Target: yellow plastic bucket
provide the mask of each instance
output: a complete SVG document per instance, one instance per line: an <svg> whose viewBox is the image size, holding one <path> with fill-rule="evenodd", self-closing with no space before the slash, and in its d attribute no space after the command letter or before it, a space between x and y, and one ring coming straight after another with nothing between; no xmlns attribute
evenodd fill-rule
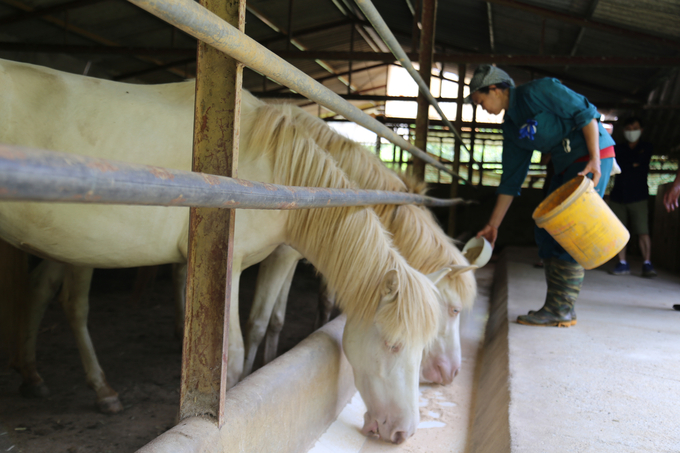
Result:
<svg viewBox="0 0 680 453"><path fill-rule="evenodd" d="M629 232L594 189L592 181L584 176L577 176L560 187L548 196L535 210L532 217L540 228L544 228L576 261L586 269L592 269L606 262L620 252L626 245L630 237Z"/></svg>

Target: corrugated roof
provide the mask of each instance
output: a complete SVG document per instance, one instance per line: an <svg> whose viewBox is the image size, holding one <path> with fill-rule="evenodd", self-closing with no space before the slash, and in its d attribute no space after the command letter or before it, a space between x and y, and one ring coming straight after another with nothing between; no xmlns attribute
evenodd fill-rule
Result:
<svg viewBox="0 0 680 453"><path fill-rule="evenodd" d="M439 0L436 31L437 53L505 54L535 56L616 57L620 58L643 57L671 58L680 56L680 2L675 0L520 0ZM23 43L37 46L33 52L0 50L0 57L37 63L81 73L87 69L89 75L141 83L160 83L176 81L193 76L196 67L191 59L196 40L129 3L109 0L95 0L77 3L66 0L0 0L0 43ZM626 67L618 66L546 66L536 62L519 66L501 65L520 83L539 77L557 77L566 85L583 94L612 118L637 113L647 121L647 138L656 143L659 154L680 149L680 133L674 125L680 117L680 78L677 67L667 65ZM384 49L352 0L249 0L246 18L246 33L272 50L350 51L350 20L356 23L353 48L360 53ZM406 50L412 51L413 17L406 0L374 0L374 4ZM348 76L333 77L350 71L348 61L329 60L321 61L295 59L290 62L340 94L347 93ZM352 93L384 94L387 70L377 62L353 62ZM179 49L162 55L144 56L107 54L102 48L122 46ZM91 53L57 53L40 45L99 46ZM263 77L247 69L244 76L244 86L256 92L263 91ZM287 45L286 38L291 4L294 45ZM26 18L25 14L52 7L46 14ZM354 101L357 106L367 107L380 102ZM269 80L264 86L274 91L277 85ZM455 71L453 63L447 63L447 71ZM467 74L471 75L474 65L468 65ZM418 0L408 0L413 6Z"/></svg>

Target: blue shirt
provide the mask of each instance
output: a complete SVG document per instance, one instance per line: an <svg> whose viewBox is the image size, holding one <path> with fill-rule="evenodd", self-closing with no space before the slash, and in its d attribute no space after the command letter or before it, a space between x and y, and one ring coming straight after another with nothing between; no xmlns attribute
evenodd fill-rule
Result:
<svg viewBox="0 0 680 453"><path fill-rule="evenodd" d="M600 115L595 107L583 96L562 85L556 78L542 78L514 88L509 88L509 106L505 113L502 129L504 138L502 160L503 172L497 193L515 196L520 195L522 184L527 176L532 155L534 150L550 154L555 170L559 174L578 159L589 154L582 129L594 119L599 119ZM614 145L614 141L598 121L600 150ZM536 129L533 141L528 137L520 138L520 129L531 119L536 120Z"/></svg>
<svg viewBox="0 0 680 453"><path fill-rule="evenodd" d="M651 143L639 141L632 150L628 143L617 144L615 148L617 162L621 169L621 173L615 176L614 186L610 195L611 200L618 203L632 203L642 201L648 199L648 184L647 180L649 171L649 166L653 150Z"/></svg>

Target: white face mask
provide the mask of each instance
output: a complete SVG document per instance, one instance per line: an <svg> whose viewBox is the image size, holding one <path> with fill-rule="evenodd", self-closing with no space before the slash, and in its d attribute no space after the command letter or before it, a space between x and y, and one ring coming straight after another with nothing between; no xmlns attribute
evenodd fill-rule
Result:
<svg viewBox="0 0 680 453"><path fill-rule="evenodd" d="M627 130L623 132L626 140L631 143L634 143L638 141L640 137L642 131L638 129L639 130L633 130L629 131Z"/></svg>

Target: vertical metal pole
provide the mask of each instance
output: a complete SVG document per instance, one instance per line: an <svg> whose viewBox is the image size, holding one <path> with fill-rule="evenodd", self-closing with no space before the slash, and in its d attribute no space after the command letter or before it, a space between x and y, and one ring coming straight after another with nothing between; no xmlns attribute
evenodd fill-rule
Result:
<svg viewBox="0 0 680 453"><path fill-rule="evenodd" d="M464 99L464 92L466 69L466 64L458 64L458 93L456 105L456 114L455 127L460 130L462 123L462 111ZM461 141L457 139L455 142L454 151L454 159L453 168L454 172L458 173L460 166L460 159ZM455 207L452 206L449 211L448 233L450 237L454 237L455 231L456 212ZM451 185L451 197L458 197L458 179L454 178Z"/></svg>
<svg viewBox="0 0 680 453"><path fill-rule="evenodd" d="M419 35L420 31L419 28L419 24L421 20L422 8L422 0L416 0L414 18L413 16L412 37L412 44L411 48L414 52L418 47L417 45L419 41Z"/></svg>
<svg viewBox="0 0 680 453"><path fill-rule="evenodd" d="M219 427L224 423L224 395L226 388L229 312L231 292L231 272L235 210L208 208L192 208L190 212L187 299L180 399L180 419L196 415L216 417ZM233 177L237 177L238 147L242 76L242 65L224 54L199 41L198 46L194 134L193 171ZM202 0L200 4L243 31L245 19L245 0Z"/></svg>
<svg viewBox="0 0 680 453"><path fill-rule="evenodd" d="M286 50L290 50L290 46L292 42L293 36L292 20L293 16L293 0L289 0L288 22L287 38L286 49Z"/></svg>
<svg viewBox="0 0 680 453"><path fill-rule="evenodd" d="M468 178L468 183L473 186L473 166L475 162L474 155L475 144L476 134L476 106L473 106L473 113L471 125L471 140L469 148L470 157L469 158L469 169L470 167Z"/></svg>
<svg viewBox="0 0 680 453"><path fill-rule="evenodd" d="M479 162L480 167L479 186L483 186L484 163L484 159L485 149L487 141L485 138L482 143L481 161Z"/></svg>
<svg viewBox="0 0 680 453"><path fill-rule="evenodd" d="M420 43L419 72L428 89L430 85L434 48L434 37L436 25L436 18L437 0L423 0L422 13L422 27ZM416 121L416 133L415 146L425 151L427 143L427 138L429 126L429 111L430 105L427 96L419 90L417 101L418 107ZM418 158L414 158L414 164L413 173L419 180L424 180L425 174L425 162Z"/></svg>
<svg viewBox="0 0 680 453"><path fill-rule="evenodd" d="M347 94L351 94L353 64L353 60L350 59L349 63L348 80L347 90ZM351 25L350 36L350 54L353 54L354 48L354 43L355 25L353 21Z"/></svg>
<svg viewBox="0 0 680 453"><path fill-rule="evenodd" d="M439 138L439 159L441 162L443 151L443 138L441 135ZM437 169L437 183L440 183L441 181L441 170Z"/></svg>

